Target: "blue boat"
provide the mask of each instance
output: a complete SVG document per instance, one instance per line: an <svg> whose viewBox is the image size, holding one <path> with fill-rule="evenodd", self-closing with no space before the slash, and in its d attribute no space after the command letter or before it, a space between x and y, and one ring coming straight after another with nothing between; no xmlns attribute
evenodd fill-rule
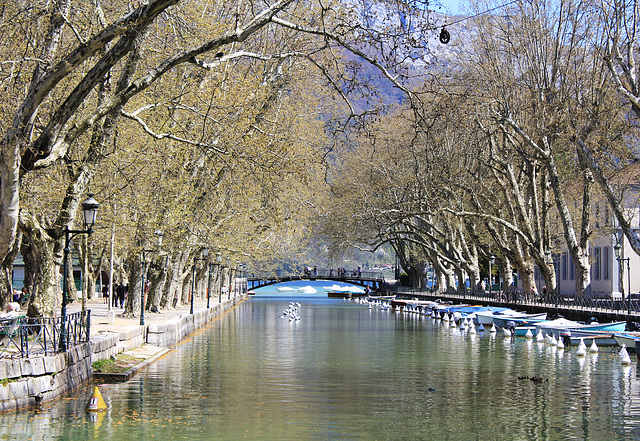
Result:
<svg viewBox="0 0 640 441"><path fill-rule="evenodd" d="M529 326L535 326L535 324L542 322L547 321L547 313L540 313L538 314L523 314L522 316L494 317L493 322L496 326L501 327L509 327L510 323L508 322L512 322L516 327Z"/></svg>
<svg viewBox="0 0 640 441"><path fill-rule="evenodd" d="M574 330L595 331L624 332L627 323L623 321L619 322L599 323L586 324L569 320L562 318L559 319L540 322L535 325L537 329L560 332L567 329L573 333Z"/></svg>

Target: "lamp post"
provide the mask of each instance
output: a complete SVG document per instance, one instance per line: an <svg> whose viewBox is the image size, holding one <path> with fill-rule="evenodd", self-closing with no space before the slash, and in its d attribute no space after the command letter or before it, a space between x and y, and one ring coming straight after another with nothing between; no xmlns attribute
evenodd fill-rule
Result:
<svg viewBox="0 0 640 441"><path fill-rule="evenodd" d="M619 243L614 246L614 251L616 258L619 263L619 267L621 268L622 276L624 276L624 268L620 262L626 261L627 265L628 284L627 291L628 289L627 304L627 312L629 316L631 308L630 297L631 293L630 286L630 257L626 258L622 257L622 247ZM622 293L623 297L623 306L624 304L624 288Z"/></svg>
<svg viewBox="0 0 640 441"><path fill-rule="evenodd" d="M492 296L492 266L495 262L495 256L491 255L489 259L489 289L490 299Z"/></svg>
<svg viewBox="0 0 640 441"><path fill-rule="evenodd" d="M146 271L146 262L147 254L153 252L153 249L146 249L145 250L143 246L142 255L142 285L141 300L140 321L140 325L143 326L145 325L145 305L146 301L145 297L146 293L145 277ZM155 231L157 238L157 245L159 250L161 246L163 237L163 232L159 230Z"/></svg>
<svg viewBox="0 0 640 441"><path fill-rule="evenodd" d="M462 266L465 262L464 260L458 259L457 258L456 263L457 266L460 270L460 282L462 286L463 298L464 299L466 299L466 279Z"/></svg>
<svg viewBox="0 0 640 441"><path fill-rule="evenodd" d="M192 268L192 289L190 303L190 314L194 314L194 300L196 292L196 286L195 282L196 272L196 264L198 260L206 260L209 251L208 248L202 248L202 258L198 258L194 256L194 262Z"/></svg>
<svg viewBox="0 0 640 441"><path fill-rule="evenodd" d="M210 309L210 290L211 274L213 263L214 262L209 262L208 265L208 269L207 288L207 309Z"/></svg>
<svg viewBox="0 0 640 441"><path fill-rule="evenodd" d="M239 276L241 271L241 265L240 261L236 261L236 267L234 280L235 290L235 296L238 296L240 288Z"/></svg>
<svg viewBox="0 0 640 441"><path fill-rule="evenodd" d="M221 304L222 292L222 272L221 259L222 253L218 252L216 254L216 264L218 268L218 277L217 275L218 284L219 298L218 303Z"/></svg>
<svg viewBox="0 0 640 441"><path fill-rule="evenodd" d="M228 299L226 300L230 300L231 296L232 287L231 282L231 277L233 274L231 264L231 259L229 256L227 259L227 266L229 269L229 282L228 295Z"/></svg>
<svg viewBox="0 0 640 441"><path fill-rule="evenodd" d="M66 324L66 307L69 302L68 293L68 281L67 277L69 253L70 253L70 242L77 234L92 234L97 215L97 211L100 206L90 193L87 198L82 204L84 229L80 230L70 230L68 226L65 226L65 242L63 258L63 291L61 311L61 323L59 348L61 352L66 352L67 348L67 340L68 338Z"/></svg>

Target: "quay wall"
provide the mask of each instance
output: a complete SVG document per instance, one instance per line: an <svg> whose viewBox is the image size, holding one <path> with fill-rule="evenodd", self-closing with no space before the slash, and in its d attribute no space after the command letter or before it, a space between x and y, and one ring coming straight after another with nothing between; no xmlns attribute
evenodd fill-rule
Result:
<svg viewBox="0 0 640 441"><path fill-rule="evenodd" d="M0 412L14 410L33 406L56 399L70 392L91 380L93 376L92 363L98 360L109 358L127 350L146 344L164 347L171 346L245 299L245 296L238 296L212 308L195 311L191 314L186 313L172 318L165 323L123 327L122 331L92 334L89 342L72 347L67 352L49 356L25 358L8 358L0 359Z"/></svg>

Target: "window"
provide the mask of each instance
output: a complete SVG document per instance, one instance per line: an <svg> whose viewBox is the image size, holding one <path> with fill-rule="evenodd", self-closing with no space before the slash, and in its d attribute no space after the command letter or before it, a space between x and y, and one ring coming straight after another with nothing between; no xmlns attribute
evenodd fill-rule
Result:
<svg viewBox="0 0 640 441"><path fill-rule="evenodd" d="M610 266L609 262L610 258L610 253L611 247L607 246L602 249L603 253L602 260L602 277L605 281L610 279Z"/></svg>
<svg viewBox="0 0 640 441"><path fill-rule="evenodd" d="M601 280L601 248L596 246L593 250L593 266L592 264L593 278L596 280Z"/></svg>
<svg viewBox="0 0 640 441"><path fill-rule="evenodd" d="M571 280L575 280L575 265L571 256L568 256L569 263L568 261L569 269L569 279Z"/></svg>
<svg viewBox="0 0 640 441"><path fill-rule="evenodd" d="M563 280L567 280L567 252L564 252L562 255L562 278Z"/></svg>

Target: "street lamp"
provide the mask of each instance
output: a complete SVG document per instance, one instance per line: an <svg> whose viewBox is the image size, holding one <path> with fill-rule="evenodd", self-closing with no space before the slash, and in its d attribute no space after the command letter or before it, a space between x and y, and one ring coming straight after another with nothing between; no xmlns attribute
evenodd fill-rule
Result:
<svg viewBox="0 0 640 441"><path fill-rule="evenodd" d="M239 276L241 272L241 265L240 261L236 261L236 268L234 280L235 289L235 293L236 297L239 294L240 286Z"/></svg>
<svg viewBox="0 0 640 441"><path fill-rule="evenodd" d="M492 296L492 266L495 262L495 256L491 255L489 259L489 289L490 299Z"/></svg>
<svg viewBox="0 0 640 441"><path fill-rule="evenodd" d="M194 262L192 268L192 289L190 303L190 314L194 314L194 300L196 292L195 290L196 288L195 280L196 274L196 264L198 260L206 260L209 251L208 248L202 248L202 258L198 258L194 255Z"/></svg>
<svg viewBox="0 0 640 441"><path fill-rule="evenodd" d="M66 353L67 347L67 340L68 338L66 326L66 307L69 302L68 293L68 281L67 277L69 253L70 253L70 242L77 234L92 234L97 215L99 205L90 193L87 198L82 204L84 229L80 230L70 230L67 224L65 227L65 242L63 258L63 291L61 313L61 324L59 350Z"/></svg>
<svg viewBox="0 0 640 441"><path fill-rule="evenodd" d="M211 260L208 264L208 269L207 288L207 309L211 308L210 307L210 291L211 275L212 267L214 264Z"/></svg>
<svg viewBox="0 0 640 441"><path fill-rule="evenodd" d="M456 263L457 265L460 270L460 282L462 285L463 295L463 299L466 299L466 279L464 271L462 267L465 263L465 261L457 258Z"/></svg>
<svg viewBox="0 0 640 441"><path fill-rule="evenodd" d="M218 303L221 304L222 292L222 265L221 267L222 253L217 251L216 256L216 264L218 268L218 274L217 278L218 282L219 299Z"/></svg>
<svg viewBox="0 0 640 441"><path fill-rule="evenodd" d="M631 304L630 303L630 297L631 293L630 286L630 257L624 258L622 256L622 247L619 243L614 246L614 252L617 260L624 276L624 267L619 263L625 261L626 261L627 265L628 282L627 311L628 315L630 315ZM623 297L623 305L624 303L624 288L622 293Z"/></svg>
<svg viewBox="0 0 640 441"><path fill-rule="evenodd" d="M229 269L229 282L228 295L228 299L226 300L230 300L231 296L232 287L231 282L231 277L233 273L232 270L231 263L231 259L229 256L227 259L227 266Z"/></svg>
<svg viewBox="0 0 640 441"><path fill-rule="evenodd" d="M153 252L153 249L146 249L145 250L143 246L142 255L142 285L141 300L140 325L143 326L145 325L145 307L146 299L145 301L146 289L145 282L146 266L146 262L147 254ZM163 237L163 232L157 229L154 234L157 236L157 246L159 251L161 246Z"/></svg>

